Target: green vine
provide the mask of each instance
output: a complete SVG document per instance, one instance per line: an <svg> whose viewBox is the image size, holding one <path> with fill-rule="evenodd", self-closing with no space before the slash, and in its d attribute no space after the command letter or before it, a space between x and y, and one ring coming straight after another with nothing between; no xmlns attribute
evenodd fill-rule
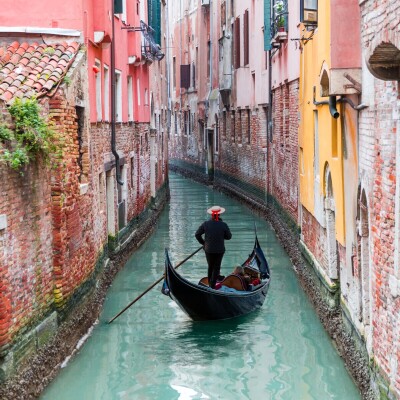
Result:
<svg viewBox="0 0 400 400"><path fill-rule="evenodd" d="M40 106L35 98L22 100L17 98L9 108L8 110L14 122L14 129L10 129L4 124L0 124L0 160L4 162L10 167L15 170L19 170L40 155L45 161L49 161L49 155L56 150L54 142L54 133L51 128L51 124L44 119L40 114Z"/></svg>

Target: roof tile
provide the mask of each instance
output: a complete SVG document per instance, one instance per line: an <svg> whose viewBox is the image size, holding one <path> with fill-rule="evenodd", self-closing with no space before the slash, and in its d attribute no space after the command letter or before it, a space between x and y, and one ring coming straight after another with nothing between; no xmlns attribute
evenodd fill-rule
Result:
<svg viewBox="0 0 400 400"><path fill-rule="evenodd" d="M66 43L66 42L48 45L35 43L31 44L25 43L20 43L16 41L8 45L0 45L0 99L9 102L15 97L30 97L35 94L47 94L63 78L79 49L80 45L78 42Z"/></svg>

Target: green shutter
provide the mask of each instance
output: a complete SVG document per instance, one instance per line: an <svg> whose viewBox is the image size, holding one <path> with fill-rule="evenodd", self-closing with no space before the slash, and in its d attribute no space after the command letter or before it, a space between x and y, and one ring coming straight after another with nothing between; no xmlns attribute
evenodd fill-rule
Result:
<svg viewBox="0 0 400 400"><path fill-rule="evenodd" d="M122 0L114 0L114 14L122 14L123 12L123 7Z"/></svg>
<svg viewBox="0 0 400 400"><path fill-rule="evenodd" d="M271 0L264 0L264 50L267 51L271 50L271 43L270 45L271 39Z"/></svg>
<svg viewBox="0 0 400 400"><path fill-rule="evenodd" d="M161 45L161 4L160 0L148 0L148 23L154 31L153 33L153 37L156 43L160 45Z"/></svg>

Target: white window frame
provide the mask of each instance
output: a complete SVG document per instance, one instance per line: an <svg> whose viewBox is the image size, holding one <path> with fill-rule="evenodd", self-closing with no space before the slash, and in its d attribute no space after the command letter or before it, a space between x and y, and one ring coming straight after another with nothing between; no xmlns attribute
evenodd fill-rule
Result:
<svg viewBox="0 0 400 400"><path fill-rule="evenodd" d="M137 82L137 96L138 106L142 105L141 104L140 85L140 80L138 77Z"/></svg>
<svg viewBox="0 0 400 400"><path fill-rule="evenodd" d="M121 122L123 121L122 116L122 75L121 71L117 70L115 70L115 100L116 122Z"/></svg>
<svg viewBox="0 0 400 400"><path fill-rule="evenodd" d="M127 79L128 100L128 121L133 121L134 119L133 97L133 81L132 76L128 76Z"/></svg>
<svg viewBox="0 0 400 400"><path fill-rule="evenodd" d="M96 100L96 120L98 121L102 121L102 82L101 65L101 61L97 59L95 59L95 66L98 70L98 71L95 75Z"/></svg>
<svg viewBox="0 0 400 400"><path fill-rule="evenodd" d="M103 77L104 85L104 120L106 121L110 121L110 73L109 68L108 66L104 64L104 79Z"/></svg>

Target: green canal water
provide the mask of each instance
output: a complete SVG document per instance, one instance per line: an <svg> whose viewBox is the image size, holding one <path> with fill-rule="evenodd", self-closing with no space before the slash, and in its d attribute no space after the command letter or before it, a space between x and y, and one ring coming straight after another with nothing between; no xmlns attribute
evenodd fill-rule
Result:
<svg viewBox="0 0 400 400"><path fill-rule="evenodd" d="M86 342L64 368L42 396L41 400L137 400L248 399L253 400L360 399L359 393L296 279L289 258L280 245L269 225L238 203L222 194L175 174L170 174L171 200L169 206L165 209L153 235L130 259L116 278L108 293L101 316ZM226 243L227 250L223 259L222 273L229 274L234 264L244 260L251 250L254 242L254 222L257 226L259 240L271 267L272 280L269 293L262 309L241 318L217 322L192 322L171 299L160 293L161 283L157 286L111 324L105 323L163 274L164 249L169 247L174 265L181 261L200 246L194 238L194 233L200 223L207 218L206 209L215 204L225 207L224 219L229 225L233 235L232 240ZM204 253L200 252L179 268L181 274L196 281L207 273Z"/></svg>

